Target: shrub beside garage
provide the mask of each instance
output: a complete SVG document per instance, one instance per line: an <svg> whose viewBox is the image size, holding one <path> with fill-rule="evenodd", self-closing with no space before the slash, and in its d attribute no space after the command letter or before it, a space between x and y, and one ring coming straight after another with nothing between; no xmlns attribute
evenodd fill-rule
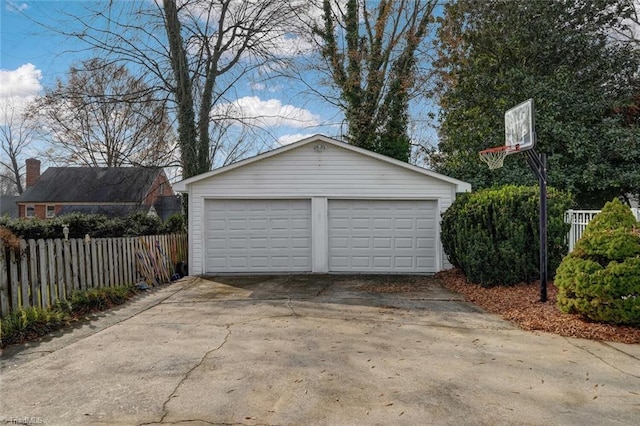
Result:
<svg viewBox="0 0 640 426"><path fill-rule="evenodd" d="M469 280L485 287L501 285L513 285L523 282L532 282L539 278L539 188L535 186L521 186L510 185L502 187L487 189L460 195L443 215L441 227L442 243L451 265L461 269ZM564 213L573 205L570 194L548 187L547 203L548 207L548 269L552 275L568 250L566 238L570 226L564 222Z"/></svg>
<svg viewBox="0 0 640 426"><path fill-rule="evenodd" d="M629 208L617 199L607 203L603 209L587 226L582 237L577 243L573 251L562 262L558 268L555 283L558 288L557 305L563 312L580 314L591 320L619 324L640 325L640 230L639 225Z"/></svg>

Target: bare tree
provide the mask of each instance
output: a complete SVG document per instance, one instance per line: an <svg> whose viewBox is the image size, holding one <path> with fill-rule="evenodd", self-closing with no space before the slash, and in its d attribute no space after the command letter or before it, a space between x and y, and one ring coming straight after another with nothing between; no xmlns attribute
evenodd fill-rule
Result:
<svg viewBox="0 0 640 426"><path fill-rule="evenodd" d="M151 2L139 1L95 3L102 9L88 11L87 16L73 16L73 21L81 23L82 28L77 31L70 31L68 35L81 39L113 61L122 61L139 70L140 74L153 81L153 87L173 102L178 126L178 141L184 178L210 170L213 160L211 154L218 151L212 150L211 131L211 110L215 104L228 102L235 84L250 72L266 65L284 60L285 56L281 54L296 17L307 3L294 0L167 0Z"/></svg>
<svg viewBox="0 0 640 426"><path fill-rule="evenodd" d="M22 155L24 150L32 141L35 131L35 127L31 120L22 113L16 105L17 98L14 97L10 98L5 98L3 105L0 105L0 149L2 152L0 159L0 165L3 169L0 173L0 179L2 179L2 193L9 194L16 193L21 194L23 191L22 179L24 167Z"/></svg>
<svg viewBox="0 0 640 426"><path fill-rule="evenodd" d="M612 32L615 39L624 44L627 44L636 49L640 48L640 0L621 0L616 4L618 13L621 18L619 24L612 28Z"/></svg>
<svg viewBox="0 0 640 426"><path fill-rule="evenodd" d="M173 136L164 102L155 99L152 92L142 80L131 75L125 67L92 58L69 70L66 81L59 80L54 88L47 90L45 96L35 101L29 115L39 122L42 136L51 143L47 155L55 163L108 167L128 165L163 166L170 162Z"/></svg>

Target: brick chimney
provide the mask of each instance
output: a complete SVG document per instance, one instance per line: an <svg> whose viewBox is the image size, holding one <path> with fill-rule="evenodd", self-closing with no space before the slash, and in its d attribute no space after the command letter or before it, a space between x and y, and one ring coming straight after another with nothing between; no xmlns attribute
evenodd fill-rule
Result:
<svg viewBox="0 0 640 426"><path fill-rule="evenodd" d="M41 163L39 160L31 158L26 160L26 188L28 188L35 184L35 182L39 179L40 175L40 169Z"/></svg>

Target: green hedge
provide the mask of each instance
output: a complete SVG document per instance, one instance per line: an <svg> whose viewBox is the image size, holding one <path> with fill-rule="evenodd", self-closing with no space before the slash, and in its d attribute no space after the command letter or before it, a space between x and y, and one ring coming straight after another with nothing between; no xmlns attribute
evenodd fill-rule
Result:
<svg viewBox="0 0 640 426"><path fill-rule="evenodd" d="M103 215L74 213L44 220L36 218L24 219L14 219L6 217L0 217L0 227L4 227L20 238L27 239L51 239L63 237L63 225L69 225L69 238L84 238L87 233L94 238L103 238L126 237L178 233L185 232L184 216L179 214L170 217L165 224L156 216L150 216L141 212L136 212L124 217L108 217Z"/></svg>
<svg viewBox="0 0 640 426"><path fill-rule="evenodd" d="M563 260L557 271L555 284L558 288L557 305L563 312L580 314L591 320L610 323L640 325L640 231L638 223L628 207L616 199L606 204L602 211L587 225L582 237L577 243L574 251Z"/></svg>
<svg viewBox="0 0 640 426"><path fill-rule="evenodd" d="M126 286L102 288L74 292L68 300L57 302L52 308L30 307L12 313L5 317L0 319L0 348L5 347L10 344L30 340L47 334L63 327L75 319L92 312L101 311L124 303L138 293L133 285Z"/></svg>
<svg viewBox="0 0 640 426"><path fill-rule="evenodd" d="M498 188L493 188L460 195L449 209L443 214L441 228L442 244L451 264L463 270L468 279L485 287L500 285L512 285L522 282L531 282L539 278L539 189L536 185L531 187L510 185ZM554 272L567 251L566 237L570 226L564 222L564 212L572 206L571 195L548 187L548 270Z"/></svg>

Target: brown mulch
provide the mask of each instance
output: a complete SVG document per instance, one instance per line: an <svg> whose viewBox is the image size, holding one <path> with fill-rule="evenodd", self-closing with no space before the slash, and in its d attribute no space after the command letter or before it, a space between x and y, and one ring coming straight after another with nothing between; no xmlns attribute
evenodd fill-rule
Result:
<svg viewBox="0 0 640 426"><path fill-rule="evenodd" d="M500 315L504 319L511 321L524 330L537 330L557 334L563 336L632 344L640 344L640 328L636 327L606 324L588 321L577 315L563 313L556 306L557 288L550 281L547 287L548 302L540 303L539 283L521 284L510 287L501 287L485 288L469 282L460 270L454 269L438 273L437 277L442 281L445 287L464 296L466 300L475 304L489 312Z"/></svg>

